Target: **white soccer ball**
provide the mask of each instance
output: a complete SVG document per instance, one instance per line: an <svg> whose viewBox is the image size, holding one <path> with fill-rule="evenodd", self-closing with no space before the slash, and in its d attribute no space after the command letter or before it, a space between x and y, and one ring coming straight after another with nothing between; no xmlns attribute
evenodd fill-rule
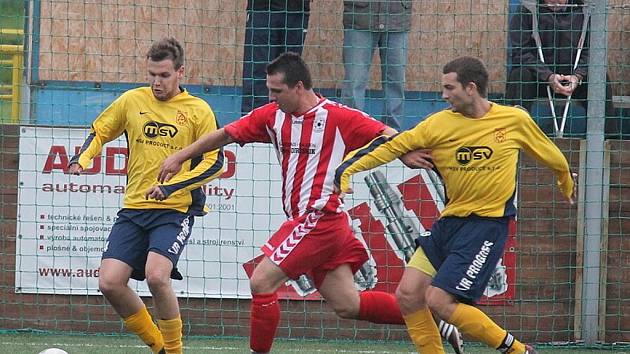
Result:
<svg viewBox="0 0 630 354"><path fill-rule="evenodd" d="M39 354L69 354L66 351L58 348L49 348L40 352Z"/></svg>

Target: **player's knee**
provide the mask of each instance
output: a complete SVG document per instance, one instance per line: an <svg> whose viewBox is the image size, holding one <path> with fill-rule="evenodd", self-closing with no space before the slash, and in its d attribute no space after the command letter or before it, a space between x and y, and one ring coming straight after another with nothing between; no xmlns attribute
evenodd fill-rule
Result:
<svg viewBox="0 0 630 354"><path fill-rule="evenodd" d="M258 294L267 294L269 293L268 288L266 285L264 278L260 277L256 277L252 276L249 280L249 288L251 291L253 295Z"/></svg>
<svg viewBox="0 0 630 354"><path fill-rule="evenodd" d="M357 304L357 306L353 306L353 304L349 303L343 303L339 304L335 304L333 305L333 309L338 316L344 319L357 319L359 314L359 309Z"/></svg>
<svg viewBox="0 0 630 354"><path fill-rule="evenodd" d="M429 289L426 294L426 300L427 304L431 311L439 317L444 318L449 318L451 314L449 310L450 306L453 302L450 296L445 296L443 291L438 290L434 289Z"/></svg>
<svg viewBox="0 0 630 354"><path fill-rule="evenodd" d="M250 280L250 289L252 294L267 294L272 293L277 289L274 289L272 285L262 277L255 277L253 276Z"/></svg>
<svg viewBox="0 0 630 354"><path fill-rule="evenodd" d="M269 294L273 293L283 284L289 279L282 270L269 262L259 264L255 269L250 279L250 289L253 294Z"/></svg>
<svg viewBox="0 0 630 354"><path fill-rule="evenodd" d="M111 297L116 295L124 285L115 279L110 278L101 276L99 279L99 291L107 298Z"/></svg>
<svg viewBox="0 0 630 354"><path fill-rule="evenodd" d="M426 306L425 298L414 289L404 286L404 284L400 284L397 288L395 293L396 299L400 307L402 313L406 315L414 312L417 310Z"/></svg>
<svg viewBox="0 0 630 354"><path fill-rule="evenodd" d="M151 292L154 293L163 289L166 287L170 286L170 277L162 272L154 271L147 271L145 275L147 284Z"/></svg>

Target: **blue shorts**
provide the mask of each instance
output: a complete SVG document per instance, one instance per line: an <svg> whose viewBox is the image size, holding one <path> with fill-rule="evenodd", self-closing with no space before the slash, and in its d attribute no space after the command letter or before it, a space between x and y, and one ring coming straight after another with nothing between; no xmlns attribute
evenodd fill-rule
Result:
<svg viewBox="0 0 630 354"><path fill-rule="evenodd" d="M145 279L145 266L149 250L150 251L160 254L170 259L173 265L173 269L171 273L171 278L179 280L184 279L176 267L179 258L190 236L190 232L194 222L194 217L190 214L168 209L123 209L118 212L118 217L111 230L102 257L103 259L110 258L120 260L133 268L131 278L141 281Z"/></svg>
<svg viewBox="0 0 630 354"><path fill-rule="evenodd" d="M461 302L473 304L481 297L494 270L503 254L508 232L509 217L494 218L471 215L467 217L444 217L435 222L428 237L419 236L415 242L421 247L437 272L431 284L455 296Z"/></svg>

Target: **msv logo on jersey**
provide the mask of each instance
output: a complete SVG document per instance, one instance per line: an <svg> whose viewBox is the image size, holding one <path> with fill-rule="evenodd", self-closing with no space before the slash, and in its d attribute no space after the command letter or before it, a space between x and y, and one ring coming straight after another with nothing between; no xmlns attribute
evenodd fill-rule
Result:
<svg viewBox="0 0 630 354"><path fill-rule="evenodd" d="M151 138L155 138L159 136L168 136L172 138L178 133L178 129L173 125L153 121L149 121L143 126L143 131L146 137Z"/></svg>
<svg viewBox="0 0 630 354"><path fill-rule="evenodd" d="M459 148L456 152L456 159L460 165L466 165L473 160L477 160L490 159L494 151L490 147L484 146L465 146Z"/></svg>

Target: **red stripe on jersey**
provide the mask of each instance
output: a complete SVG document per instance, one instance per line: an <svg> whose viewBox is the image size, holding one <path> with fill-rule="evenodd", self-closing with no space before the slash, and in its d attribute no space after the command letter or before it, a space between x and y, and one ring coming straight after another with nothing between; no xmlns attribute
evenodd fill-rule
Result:
<svg viewBox="0 0 630 354"><path fill-rule="evenodd" d="M334 176L336 166L330 166L330 161L336 136L337 124L325 124L323 136L322 147L317 164L317 168L312 186L311 194L308 203L308 207L307 209L312 207L314 203L323 197L328 197L328 200L322 209L320 205L321 210L326 210L331 201L330 197L334 195L331 193L327 196L323 196L326 177L332 172ZM314 113L314 115L323 116L325 111L326 123L328 123L328 118L330 118L329 112L324 106L321 109ZM335 194L335 200L337 201L331 210L336 210L340 203L338 201ZM319 120L314 117L314 124Z"/></svg>
<svg viewBox="0 0 630 354"><path fill-rule="evenodd" d="M279 155L281 156L282 176L283 183L282 190L282 199L285 212L288 217L290 214L290 207L286 204L287 194L291 195L293 193L286 190L287 174L289 164L291 156L291 143L292 119L290 114L283 114L283 120L281 124L280 136L281 138L276 147L279 151ZM279 109L277 113L281 112Z"/></svg>
<svg viewBox="0 0 630 354"><path fill-rule="evenodd" d="M347 153L366 144L381 133L386 126L362 112L322 98L317 105L301 116L292 116L281 111L275 102L256 109L244 117L226 126L226 130L240 145L251 142L272 142L275 146L282 171L282 201L284 210L288 217L294 218L312 210L335 213L340 212L341 203L337 194L333 192L335 170Z"/></svg>
<svg viewBox="0 0 630 354"><path fill-rule="evenodd" d="M305 185L303 185L305 174L306 174L307 162L310 156L309 149L311 149L311 139L313 128L315 112L308 112L303 117L300 136L297 142L298 144L297 164L296 165L292 188L294 192L291 198L291 203L292 217L295 218L300 215L300 209L299 205L302 199ZM295 147L293 143L291 147Z"/></svg>

